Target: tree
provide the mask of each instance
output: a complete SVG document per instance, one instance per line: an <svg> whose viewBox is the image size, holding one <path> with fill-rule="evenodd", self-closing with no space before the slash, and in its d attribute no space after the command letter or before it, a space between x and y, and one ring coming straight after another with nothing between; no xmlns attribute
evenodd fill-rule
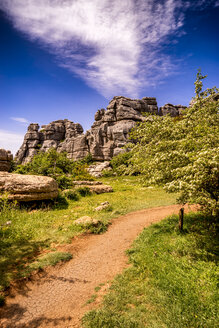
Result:
<svg viewBox="0 0 219 328"><path fill-rule="evenodd" d="M132 150L132 156L130 160L130 172L134 169L142 173L145 182L149 185L154 184L163 186L169 192L179 192L179 203L193 202L201 205L203 209L215 215L219 214L218 201L219 191L219 154L218 150L219 138L219 89L215 88L209 89L202 91L202 80L206 77L201 75L200 69L197 74L197 78L195 82L195 89L196 95L191 106L187 108L183 114L175 118L168 116L149 116L147 120L139 124L133 131L131 137L137 141Z"/></svg>

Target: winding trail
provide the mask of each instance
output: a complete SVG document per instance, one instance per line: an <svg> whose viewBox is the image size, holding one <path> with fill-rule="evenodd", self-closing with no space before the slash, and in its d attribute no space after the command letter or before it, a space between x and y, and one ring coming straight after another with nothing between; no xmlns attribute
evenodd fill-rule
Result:
<svg viewBox="0 0 219 328"><path fill-rule="evenodd" d="M73 259L66 263L55 267L49 268L44 275L37 276L32 280L22 284L20 288L15 288L11 294L7 299L6 305L0 310L0 328L48 328L52 327L65 328L80 328L80 320L83 315L91 306L85 306L86 301L94 294L94 288L100 284L111 280L127 266L127 258L124 251L129 248L134 240L143 229L151 224L159 221L167 216L179 211L179 205L169 206L147 209L128 214L113 220L107 232L101 235L85 235L73 240L72 244L69 245L67 250L73 253Z"/></svg>

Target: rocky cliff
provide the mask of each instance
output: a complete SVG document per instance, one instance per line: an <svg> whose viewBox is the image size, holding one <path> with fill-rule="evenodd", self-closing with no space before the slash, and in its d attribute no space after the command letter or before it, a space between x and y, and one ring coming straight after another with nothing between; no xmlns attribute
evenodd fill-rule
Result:
<svg viewBox="0 0 219 328"><path fill-rule="evenodd" d="M122 147L127 143L130 131L136 123L144 120L143 113L150 113L162 115L169 113L173 116L178 116L184 107L180 105L175 106L168 103L158 111L156 98L147 97L140 99L132 99L120 96L121 97L114 97L110 102L106 110L102 109L98 110L95 115L95 121L90 129L85 134L82 127L79 123L74 123L66 119L52 122L39 128L39 124L30 124L24 138L24 142L16 155L17 161L21 163L27 163L36 154L38 150L46 151L52 147L56 148L58 152L67 152L69 158L76 160L85 157L90 152L94 160L102 161L109 160L123 151Z"/></svg>
<svg viewBox="0 0 219 328"><path fill-rule="evenodd" d="M0 171L4 171L8 172L10 170L11 166L11 161L13 160L13 156L10 151L8 151L4 149L0 149Z"/></svg>

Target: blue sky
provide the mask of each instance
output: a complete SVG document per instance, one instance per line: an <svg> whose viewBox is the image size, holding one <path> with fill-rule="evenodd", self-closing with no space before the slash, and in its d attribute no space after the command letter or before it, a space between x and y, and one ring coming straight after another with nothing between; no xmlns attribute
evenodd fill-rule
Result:
<svg viewBox="0 0 219 328"><path fill-rule="evenodd" d="M10 149L14 153L20 147L29 122L46 124L53 120L66 118L81 123L85 130L89 129L93 121L96 110L105 107L113 96L122 95L135 98L141 98L145 96L156 96L159 106L169 103L187 105L194 94L194 82L197 70L201 68L203 74L208 74L205 87L219 86L219 56L218 33L219 1L209 0L188 1L184 0L75 0L0 0L0 115L0 148Z"/></svg>

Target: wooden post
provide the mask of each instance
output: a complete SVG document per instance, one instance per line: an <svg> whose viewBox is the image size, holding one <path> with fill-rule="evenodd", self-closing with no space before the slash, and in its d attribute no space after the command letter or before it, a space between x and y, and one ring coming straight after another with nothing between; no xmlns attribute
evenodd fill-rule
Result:
<svg viewBox="0 0 219 328"><path fill-rule="evenodd" d="M182 231L183 231L183 224L184 212L184 208L181 208L179 212L179 230Z"/></svg>

